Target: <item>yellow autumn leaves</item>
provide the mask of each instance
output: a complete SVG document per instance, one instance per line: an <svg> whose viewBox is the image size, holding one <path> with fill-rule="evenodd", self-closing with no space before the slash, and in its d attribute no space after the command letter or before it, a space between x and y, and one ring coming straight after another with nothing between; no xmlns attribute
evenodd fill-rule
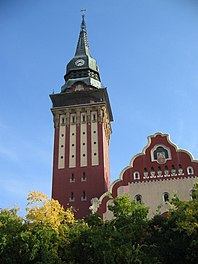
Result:
<svg viewBox="0 0 198 264"><path fill-rule="evenodd" d="M66 210L60 204L57 200L51 199L48 198L44 193L36 191L35 191L28 193L27 205L26 209L27 213L26 217L27 221L30 225L30 226L34 226L38 224L41 224L46 225L57 231L58 231L60 225L64 223L65 224L73 224L75 220L74 219L74 213L73 213L71 208L70 208Z"/></svg>

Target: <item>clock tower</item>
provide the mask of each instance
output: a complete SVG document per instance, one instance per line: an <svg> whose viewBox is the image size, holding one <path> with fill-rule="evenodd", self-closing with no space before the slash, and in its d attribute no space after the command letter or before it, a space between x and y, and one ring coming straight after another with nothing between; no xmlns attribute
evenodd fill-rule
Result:
<svg viewBox="0 0 198 264"><path fill-rule="evenodd" d="M75 211L76 218L81 218L91 213L90 212L91 199L95 197L99 197L109 189L110 182L109 159L109 144L111 132L111 125L110 123L113 119L107 89L102 86L98 67L95 59L91 56L88 41L84 16L83 14L82 19L80 33L75 54L71 61L67 64L65 77L65 83L61 88L61 92L56 94L51 94L52 106L51 110L54 118L54 145L53 168L52 197L57 200L66 208L72 206Z"/></svg>

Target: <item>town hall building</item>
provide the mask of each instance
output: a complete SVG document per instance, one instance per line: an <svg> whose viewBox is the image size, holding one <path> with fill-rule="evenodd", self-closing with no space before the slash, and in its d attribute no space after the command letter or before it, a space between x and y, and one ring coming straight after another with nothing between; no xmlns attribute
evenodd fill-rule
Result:
<svg viewBox="0 0 198 264"><path fill-rule="evenodd" d="M170 141L169 135L158 133L148 137L148 144L141 153L137 155L131 160L130 165L121 171L120 178L110 185L109 145L111 133L111 124L113 117L107 90L102 84L96 60L92 57L90 52L84 16L83 14L79 37L75 54L66 67L65 83L61 88L61 92L50 95L52 103L52 111L54 122L54 144L53 165L52 198L57 199L65 209L72 206L74 208L76 218L81 218L86 216L93 212L99 212L105 220L112 217L111 213L108 209L108 205L112 203L112 199L125 193L130 195L131 198L143 203L150 208L149 215L152 216L160 206L161 214L167 211L167 202L172 195L177 194L180 199L185 200L191 199L191 194L198 175L198 162L193 159L192 155L188 152L180 149Z"/></svg>
<svg viewBox="0 0 198 264"><path fill-rule="evenodd" d="M50 95L53 104L52 111L54 119L54 153L53 170L52 197L57 200L66 208L72 206L76 211L75 215L78 219L91 213L89 209L91 199L95 197L99 197L105 192L109 190L110 184L109 155L109 144L111 132L111 122L113 118L107 90L106 88L102 87L98 66L96 60L91 56L88 41L85 22L83 14L79 38L75 54L71 61L68 63L65 76L65 83L61 89L61 93Z"/></svg>

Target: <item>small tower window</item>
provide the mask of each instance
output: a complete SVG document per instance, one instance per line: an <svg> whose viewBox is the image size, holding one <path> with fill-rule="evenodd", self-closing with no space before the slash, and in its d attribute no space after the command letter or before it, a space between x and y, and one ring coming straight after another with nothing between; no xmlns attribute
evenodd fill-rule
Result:
<svg viewBox="0 0 198 264"><path fill-rule="evenodd" d="M85 191L83 191L83 193L81 197L81 201L86 201L87 199Z"/></svg>
<svg viewBox="0 0 198 264"><path fill-rule="evenodd" d="M138 193L135 197L135 200L140 203L142 203L142 196L139 194Z"/></svg>
<svg viewBox="0 0 198 264"><path fill-rule="evenodd" d="M70 178L70 182L75 182L75 180L74 173L72 173Z"/></svg>
<svg viewBox="0 0 198 264"><path fill-rule="evenodd" d="M81 178L81 180L82 182L87 181L86 175L84 171L83 174Z"/></svg>
<svg viewBox="0 0 198 264"><path fill-rule="evenodd" d="M167 192L166 191L163 195L163 200L164 202L168 202L169 200L169 193Z"/></svg>
<svg viewBox="0 0 198 264"><path fill-rule="evenodd" d="M96 114L94 112L93 117L93 119L91 120L96 121Z"/></svg>
<svg viewBox="0 0 198 264"><path fill-rule="evenodd" d="M192 167L187 167L187 171L188 175L190 175L194 174L194 171Z"/></svg>
<svg viewBox="0 0 198 264"><path fill-rule="evenodd" d="M71 122L72 123L74 124L76 121L76 117L73 113L71 116L71 120L70 118Z"/></svg>
<svg viewBox="0 0 198 264"><path fill-rule="evenodd" d="M75 201L74 194L72 191L69 199L70 202L74 202Z"/></svg>
<svg viewBox="0 0 198 264"><path fill-rule="evenodd" d="M140 179L140 173L137 171L136 170L133 174L134 178L134 180L136 180Z"/></svg>
<svg viewBox="0 0 198 264"><path fill-rule="evenodd" d="M82 121L83 123L86 122L86 117L84 113L82 116Z"/></svg>
<svg viewBox="0 0 198 264"><path fill-rule="evenodd" d="M63 116L61 119L61 125L64 125L65 124L65 120Z"/></svg>

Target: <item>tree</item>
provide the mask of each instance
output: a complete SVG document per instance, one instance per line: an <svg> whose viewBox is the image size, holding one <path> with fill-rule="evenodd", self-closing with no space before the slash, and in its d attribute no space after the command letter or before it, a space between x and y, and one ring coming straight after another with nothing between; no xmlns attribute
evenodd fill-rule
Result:
<svg viewBox="0 0 198 264"><path fill-rule="evenodd" d="M146 230L148 221L147 216L148 209L139 203L133 201L131 202L128 196L114 198L113 204L110 208L114 214L114 218L109 221L102 221L100 217L96 214L86 219L87 225L80 229L76 227L76 231L71 227L73 233L70 246L73 263L93 263L97 264L102 263L110 264L117 263L152 263L150 258L147 262L144 251L144 239L147 233ZM77 229L80 232L76 232Z"/></svg>
<svg viewBox="0 0 198 264"><path fill-rule="evenodd" d="M149 223L149 232L150 236L147 241L147 244L150 244L154 245L153 249L149 252L156 257L161 260L161 263L174 263L178 264L193 263L191 264L198 263L198 185L196 184L193 191L193 199L189 201L181 201L178 197L174 196L170 202L170 209L168 213L166 218L159 215L154 216Z"/></svg>
<svg viewBox="0 0 198 264"><path fill-rule="evenodd" d="M28 201L26 209L27 213L26 218L29 225L30 226L34 226L39 224L46 225L57 231L61 225L62 224L73 224L74 222L74 215L71 208L69 208L65 211L64 209L57 200L52 199L50 200L46 195L41 192L30 192L28 196Z"/></svg>
<svg viewBox="0 0 198 264"><path fill-rule="evenodd" d="M20 247L18 241L20 237L20 234L23 229L23 219L17 215L18 209L14 208L12 209L1 209L0 212L0 263L18 263L17 261L20 257L20 253L19 249Z"/></svg>

